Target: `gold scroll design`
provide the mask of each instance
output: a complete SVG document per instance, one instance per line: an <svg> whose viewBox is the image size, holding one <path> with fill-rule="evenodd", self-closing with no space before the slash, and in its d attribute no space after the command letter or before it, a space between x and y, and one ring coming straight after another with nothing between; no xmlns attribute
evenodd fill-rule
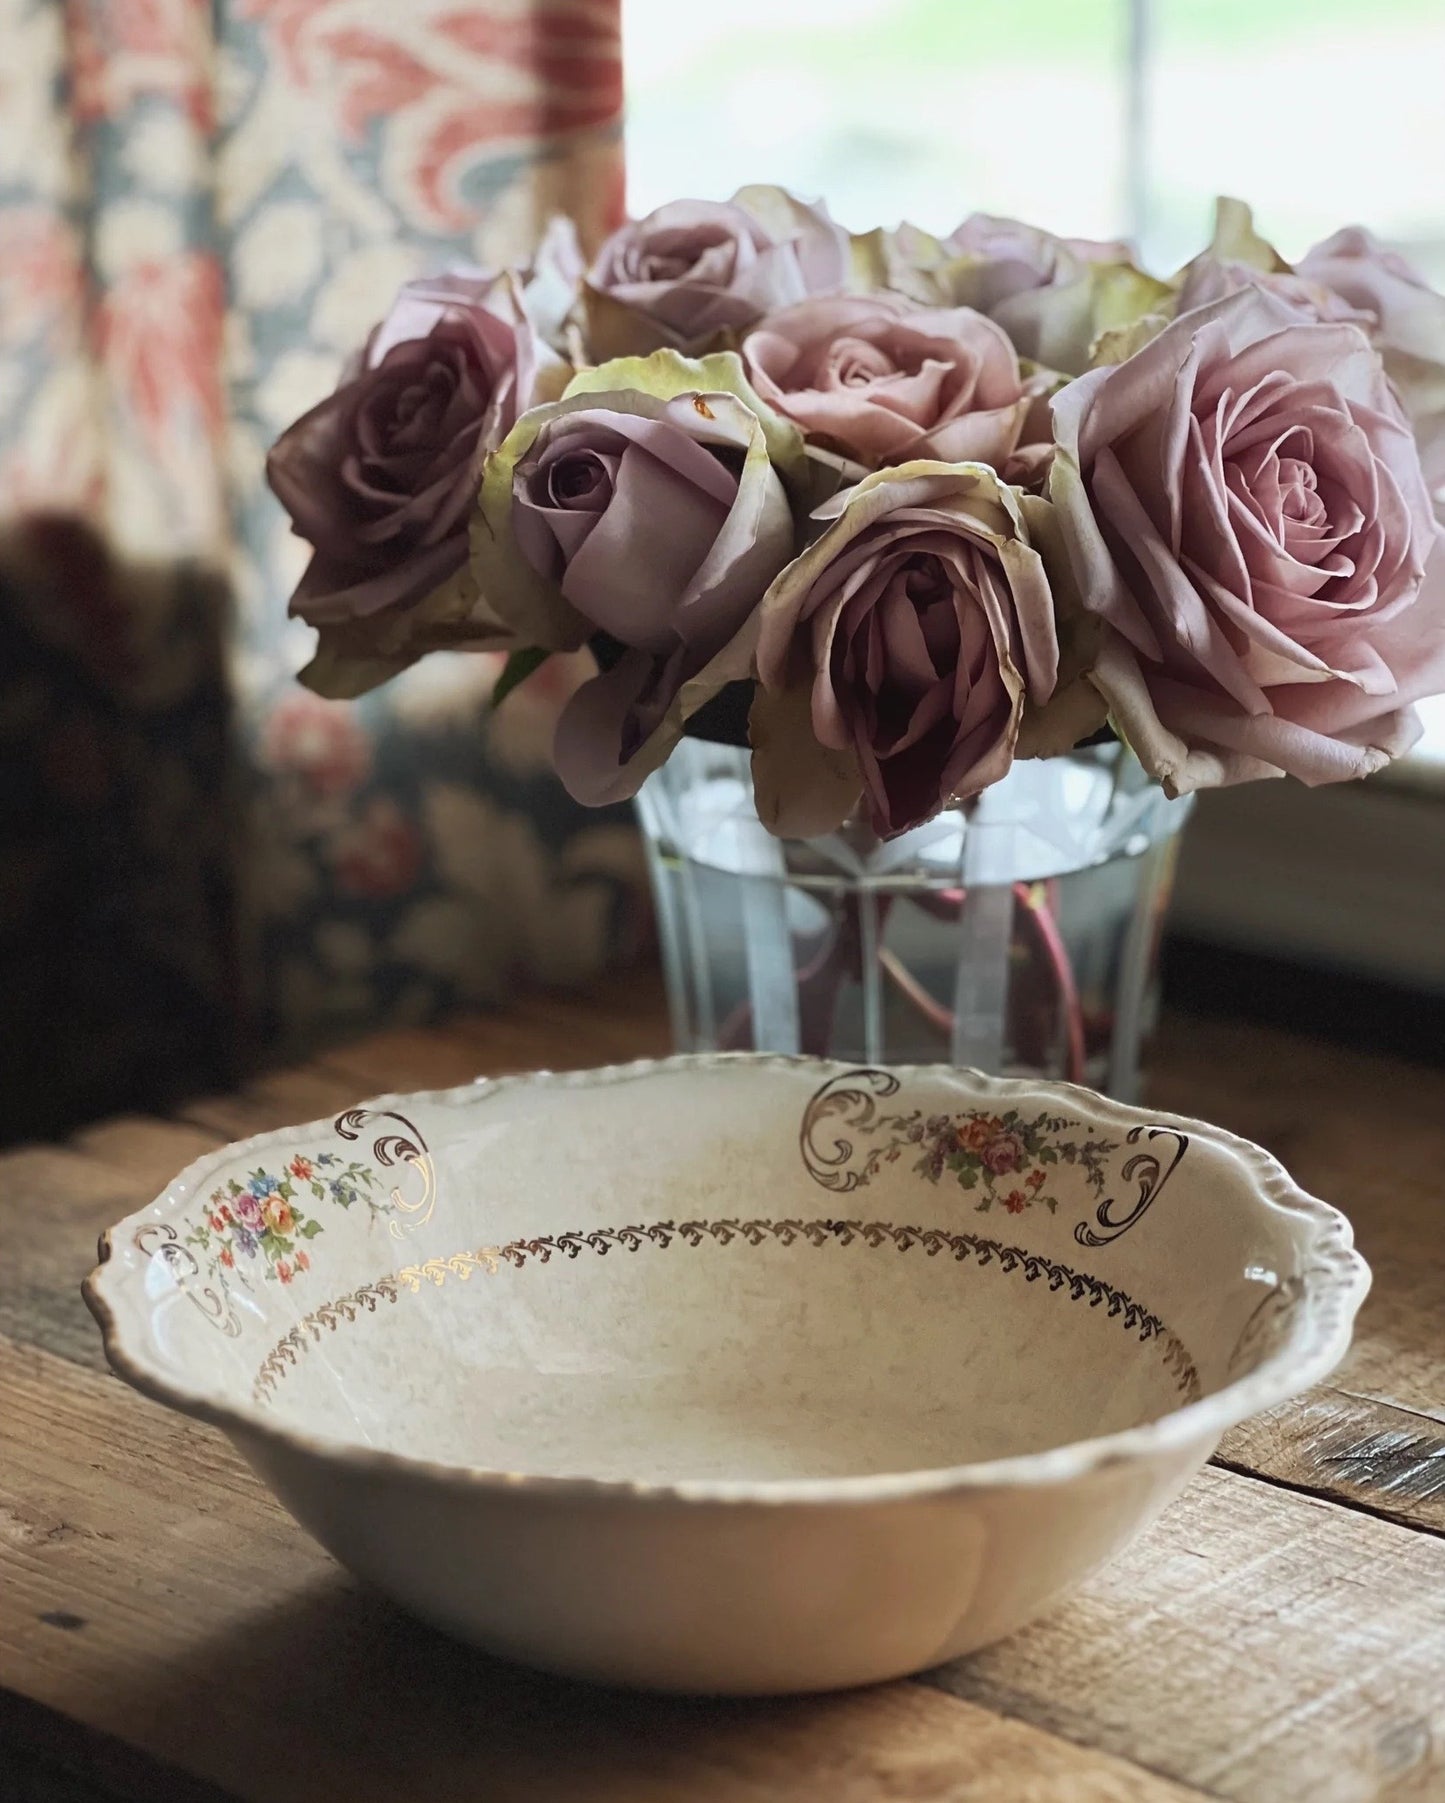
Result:
<svg viewBox="0 0 1445 1803"><path fill-rule="evenodd" d="M203 1277L199 1262L192 1251L180 1241L176 1228L169 1223L157 1222L140 1227L134 1234L133 1243L145 1257L161 1259L178 1290L227 1337L235 1338L241 1335L241 1325L225 1287L212 1285Z"/></svg>
<svg viewBox="0 0 1445 1803"><path fill-rule="evenodd" d="M1098 1205L1093 1225L1081 1221L1075 1228L1075 1238L1079 1244L1090 1247L1104 1246L1119 1238L1139 1221L1157 1198L1184 1156L1189 1144L1187 1135L1171 1127L1138 1124L1125 1136L1131 1145L1161 1141L1172 1142L1172 1149L1164 1147L1164 1158L1151 1149L1134 1153L1121 1167L1120 1175L1123 1183L1137 1183L1137 1194L1131 1205L1119 1214L1113 1198L1107 1198Z"/></svg>
<svg viewBox="0 0 1445 1803"><path fill-rule="evenodd" d="M372 1156L377 1166L388 1169L407 1164L418 1176L421 1186L420 1195L408 1198L397 1183L388 1194L394 1212L388 1219L388 1231L398 1240L426 1225L433 1215L437 1194L435 1164L419 1129L409 1119L394 1111L357 1107L340 1114L333 1125L339 1137L349 1141L359 1141L368 1123L393 1122L396 1128L377 1132L372 1142Z"/></svg>
<svg viewBox="0 0 1445 1803"><path fill-rule="evenodd" d="M803 1164L815 1182L834 1193L851 1193L868 1185L879 1173L884 1159L904 1142L877 1136L922 1118L920 1113L905 1117L882 1114L878 1102L896 1097L901 1081L894 1073L874 1068L857 1068L827 1081L810 1099L800 1124L799 1143ZM1121 1182L1138 1186L1132 1201L1106 1196L1097 1207L1092 1221L1080 1221L1073 1236L1081 1246L1096 1248L1111 1244L1139 1222L1164 1188L1188 1149L1188 1135L1162 1124L1140 1123L1127 1132L1127 1144L1143 1147L1124 1162L1119 1171ZM1097 1179L1102 1188L1103 1173L1100 1167ZM1169 1144L1155 1149L1158 1140Z"/></svg>

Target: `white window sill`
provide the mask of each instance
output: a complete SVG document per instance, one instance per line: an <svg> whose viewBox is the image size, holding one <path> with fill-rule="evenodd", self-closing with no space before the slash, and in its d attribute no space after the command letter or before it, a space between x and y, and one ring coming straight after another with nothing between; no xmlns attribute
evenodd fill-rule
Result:
<svg viewBox="0 0 1445 1803"><path fill-rule="evenodd" d="M1291 781L1263 782L1203 795L1185 834L1170 927L1189 937L1298 963L1332 968L1445 995L1445 704L1430 704L1426 740L1420 750L1370 781L1311 790Z"/></svg>

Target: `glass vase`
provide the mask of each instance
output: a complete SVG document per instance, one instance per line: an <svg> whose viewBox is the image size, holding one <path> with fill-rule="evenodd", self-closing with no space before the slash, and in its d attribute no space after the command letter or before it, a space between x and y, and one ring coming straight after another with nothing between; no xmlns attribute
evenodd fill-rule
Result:
<svg viewBox="0 0 1445 1803"><path fill-rule="evenodd" d="M1045 760L1021 762L983 795L887 843L855 821L824 837L792 841L773 838L757 820L746 750L688 739L644 786L637 801L654 887L675 1044L682 1051L741 1050L815 1054L862 1064L948 1062L1000 1074L1067 1078L1131 1101L1138 1092L1141 1050L1155 1018L1157 953L1179 836L1191 803L1167 798L1124 747L1112 743Z"/></svg>

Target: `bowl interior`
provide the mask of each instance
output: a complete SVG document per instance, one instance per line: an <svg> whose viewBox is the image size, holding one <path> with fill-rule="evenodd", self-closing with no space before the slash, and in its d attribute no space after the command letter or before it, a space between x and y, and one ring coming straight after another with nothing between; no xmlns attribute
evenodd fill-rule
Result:
<svg viewBox="0 0 1445 1803"><path fill-rule="evenodd" d="M1291 1341L1309 1299L1310 1234L1237 1143L1059 1087L998 1084L965 1073L853 1071L801 1062L745 1059L671 1064L583 1079L544 1079L383 1103L213 1158L118 1234L103 1283L151 1375L292 1428L423 1459L507 1472L657 1482L826 1478L941 1468L1042 1450L1153 1421L1244 1376Z"/></svg>

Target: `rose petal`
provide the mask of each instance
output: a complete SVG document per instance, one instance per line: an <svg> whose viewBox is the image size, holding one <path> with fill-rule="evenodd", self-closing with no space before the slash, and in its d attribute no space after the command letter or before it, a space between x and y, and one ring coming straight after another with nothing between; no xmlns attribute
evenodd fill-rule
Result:
<svg viewBox="0 0 1445 1803"><path fill-rule="evenodd" d="M1400 713L1399 675L1440 661L1416 651L1434 632L1422 603L1422 574L1434 532L1419 466L1368 342L1352 323L1302 324L1283 298L1250 286L1176 320L1126 362L1070 385L1053 403L1059 440L1049 484L1076 574L1099 578L1082 598L1111 628L1092 678L1152 774L1179 791L1284 769L1317 783L1373 769L1400 737L1394 725L1370 727ZM1150 421L1168 377L1173 406Z"/></svg>
<svg viewBox="0 0 1445 1803"><path fill-rule="evenodd" d="M823 745L813 732L809 695L806 688L771 693L758 687L753 700L749 723L754 798L759 818L770 832L782 837L803 838L831 832L853 813L862 795L862 780L851 752L836 752Z"/></svg>
<svg viewBox="0 0 1445 1803"><path fill-rule="evenodd" d="M954 798L971 794L1004 774L1013 758L1026 688L1047 702L1058 673L1052 590L1018 499L986 468L919 461L871 476L817 512L828 523L822 536L779 575L763 600L757 666L765 691L796 695L811 672L810 721L820 747L855 756L874 829L888 835L906 831Z"/></svg>

